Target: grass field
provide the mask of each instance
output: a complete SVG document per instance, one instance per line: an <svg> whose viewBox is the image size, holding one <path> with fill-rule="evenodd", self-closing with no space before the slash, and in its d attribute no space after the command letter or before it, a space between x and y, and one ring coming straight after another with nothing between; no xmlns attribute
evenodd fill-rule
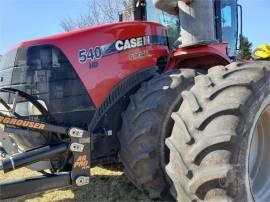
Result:
<svg viewBox="0 0 270 202"><path fill-rule="evenodd" d="M147 196L138 190L131 184L123 173L121 166L117 165L112 167L98 167L91 169L92 175L90 182L90 185L82 188L67 188L59 190L50 191L43 193L33 194L18 198L10 200L0 201L5 202L11 201L18 202L24 201L31 202L35 202L68 201L126 201L130 202L135 201L140 201L149 202L150 200ZM24 177L29 176L39 175L39 173L31 171L27 169L21 169L4 175L1 171L0 174L0 181L10 180Z"/></svg>

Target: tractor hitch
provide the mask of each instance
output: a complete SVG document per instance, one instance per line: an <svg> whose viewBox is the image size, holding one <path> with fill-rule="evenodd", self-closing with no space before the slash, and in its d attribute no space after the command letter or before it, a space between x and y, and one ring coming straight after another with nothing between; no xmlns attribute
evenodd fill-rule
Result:
<svg viewBox="0 0 270 202"><path fill-rule="evenodd" d="M45 191L47 190L66 187L72 185L77 186L81 186L89 184L90 176L91 148L90 132L77 128L69 128L45 123L9 117L2 114L0 114L0 122L1 124L18 128L27 129L34 132L43 131L59 133L69 137L70 141L57 144L44 146L28 151L8 156L0 162L0 170L2 170L6 173L17 169L43 160L47 160L60 155L66 152L72 153L73 159L72 168L70 172L59 172L52 174L48 174L36 177L22 179L9 182L0 183L0 200L10 198L12 198L27 194Z"/></svg>
<svg viewBox="0 0 270 202"><path fill-rule="evenodd" d="M6 173L14 170L34 163L40 161L48 159L67 151L68 147L68 145L64 143L53 146L46 146L22 153L20 153L10 156L6 158L2 161L2 170Z"/></svg>

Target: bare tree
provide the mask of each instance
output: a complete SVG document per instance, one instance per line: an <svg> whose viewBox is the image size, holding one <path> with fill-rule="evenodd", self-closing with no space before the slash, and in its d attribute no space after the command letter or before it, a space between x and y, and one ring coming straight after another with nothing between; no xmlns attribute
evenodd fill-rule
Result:
<svg viewBox="0 0 270 202"><path fill-rule="evenodd" d="M77 19L73 19L69 17L67 17L62 20L61 19L60 25L64 30L65 31L70 31L75 29L88 27L90 26L102 24L107 23L117 22L119 19L119 12L126 10L132 5L133 0L88 0L87 5L87 13L85 14L81 14Z"/></svg>

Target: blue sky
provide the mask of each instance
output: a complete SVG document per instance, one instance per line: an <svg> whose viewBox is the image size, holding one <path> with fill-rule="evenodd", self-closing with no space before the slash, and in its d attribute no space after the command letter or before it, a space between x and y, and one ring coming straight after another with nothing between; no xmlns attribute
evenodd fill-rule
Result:
<svg viewBox="0 0 270 202"><path fill-rule="evenodd" d="M60 26L60 20L67 16L75 18L81 14L87 12L86 4L87 0L0 0L0 54L3 54L8 47L23 41L51 35L63 32L62 28ZM269 17L270 7L270 0L239 0L239 3L242 4L244 11L244 33L250 40L256 46L263 43L270 43L270 21Z"/></svg>

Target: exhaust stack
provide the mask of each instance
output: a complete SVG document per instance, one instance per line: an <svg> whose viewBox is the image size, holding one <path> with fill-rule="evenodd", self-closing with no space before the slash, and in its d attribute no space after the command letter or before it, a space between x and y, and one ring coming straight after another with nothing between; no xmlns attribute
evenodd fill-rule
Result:
<svg viewBox="0 0 270 202"><path fill-rule="evenodd" d="M216 39L215 33L214 4L214 0L180 0L182 1L174 0L153 0L155 6L160 9L170 14L175 15L179 15L181 23L181 35L182 45L187 45L197 43L203 41L210 41Z"/></svg>

